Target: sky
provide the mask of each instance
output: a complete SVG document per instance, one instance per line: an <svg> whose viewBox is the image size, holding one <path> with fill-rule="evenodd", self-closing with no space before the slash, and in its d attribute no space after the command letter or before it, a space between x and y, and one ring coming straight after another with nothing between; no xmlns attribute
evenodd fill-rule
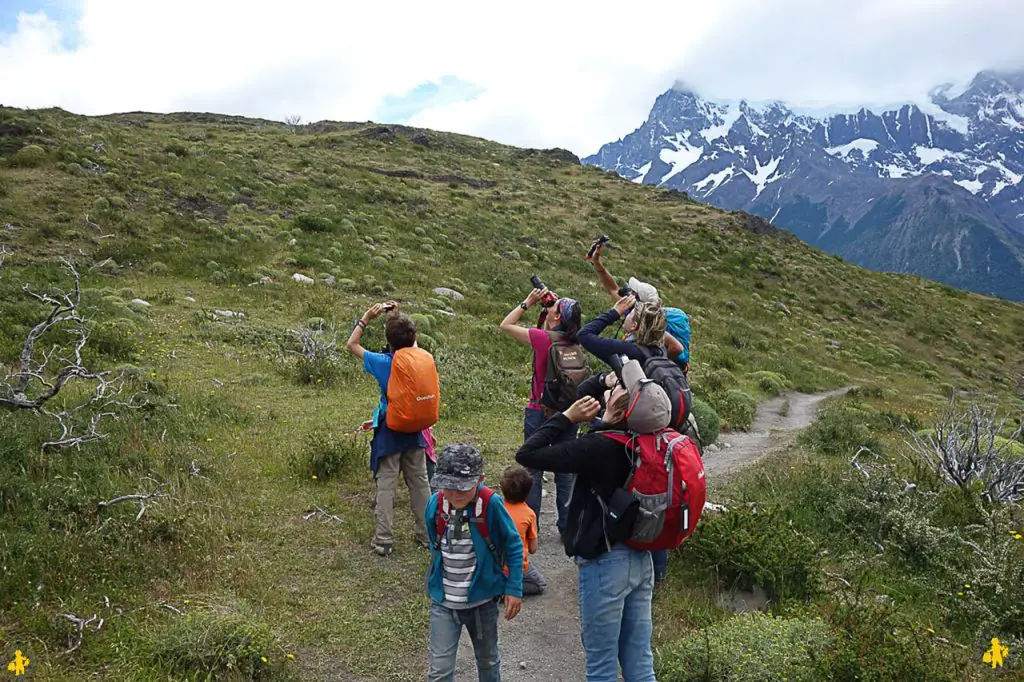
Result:
<svg viewBox="0 0 1024 682"><path fill-rule="evenodd" d="M419 1L280 0L0 0L0 104L21 107L60 107L78 113L210 111L275 119L381 121L466 133L520 146L566 148L584 156L632 131L644 121L657 95L680 82L706 97L717 99L782 100L799 107L842 108L920 100L937 84L966 82L980 69L1024 69L1024 0L652 0L642 3L564 0Z"/></svg>

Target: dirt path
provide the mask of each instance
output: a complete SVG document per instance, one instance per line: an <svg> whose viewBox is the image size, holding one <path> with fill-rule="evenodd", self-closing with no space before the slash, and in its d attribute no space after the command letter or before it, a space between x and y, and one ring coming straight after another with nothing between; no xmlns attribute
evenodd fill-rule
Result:
<svg viewBox="0 0 1024 682"><path fill-rule="evenodd" d="M549 581L549 590L544 596L526 598L521 614L513 621L500 623L502 679L507 682L577 682L584 679L584 657L579 633L576 570L558 543L554 513L543 513L542 518L540 549L531 559ZM705 453L705 467L709 474L723 475L752 463L769 453L777 443L772 438L771 431L795 431L806 427L813 421L818 403L845 393L848 388L815 394L792 393L761 403L750 431L723 434L718 441L731 445ZM465 632L460 644L456 680L476 679L471 642ZM544 499L544 511L553 508L554 485L546 485L547 493ZM790 406L785 416L779 414L787 400Z"/></svg>

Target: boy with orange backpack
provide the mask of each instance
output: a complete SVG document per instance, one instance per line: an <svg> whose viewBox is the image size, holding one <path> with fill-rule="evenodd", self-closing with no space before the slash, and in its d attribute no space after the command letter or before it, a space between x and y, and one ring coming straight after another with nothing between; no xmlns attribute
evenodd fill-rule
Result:
<svg viewBox="0 0 1024 682"><path fill-rule="evenodd" d="M391 301L371 306L356 324L346 344L348 351L363 361L364 369L378 381L381 393L380 401L374 413L370 464L377 486L375 504L376 530L370 549L379 556L390 556L393 543L393 507L399 473L405 478L416 525L416 541L422 547L429 548L428 536L422 515L431 494L427 478L424 431L438 421L440 405L439 379L432 355L416 345L417 329L412 319L398 311L398 303ZM366 324L389 311L384 333L393 352L377 353L366 350L360 343Z"/></svg>

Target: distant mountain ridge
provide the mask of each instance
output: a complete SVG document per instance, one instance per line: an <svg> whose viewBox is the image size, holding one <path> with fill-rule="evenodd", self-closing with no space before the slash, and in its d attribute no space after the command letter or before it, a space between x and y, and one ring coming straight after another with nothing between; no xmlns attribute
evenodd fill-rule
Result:
<svg viewBox="0 0 1024 682"><path fill-rule="evenodd" d="M658 97L645 123L621 140L607 144L583 162L616 172L630 180L682 190L701 201L732 210L745 210L762 216L814 245L871 269L911 273L977 292L1024 301L1024 73L982 71L960 93L947 85L933 90L927 103L907 103L878 113L865 108L851 114L801 114L782 103L713 102L685 89L671 89Z"/></svg>

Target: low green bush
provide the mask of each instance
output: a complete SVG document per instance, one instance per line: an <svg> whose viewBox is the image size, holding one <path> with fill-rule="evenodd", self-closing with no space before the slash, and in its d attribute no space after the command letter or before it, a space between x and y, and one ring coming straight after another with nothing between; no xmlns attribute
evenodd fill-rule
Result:
<svg viewBox="0 0 1024 682"><path fill-rule="evenodd" d="M306 213L296 217L294 222L296 226L304 232L330 232L333 228L333 221L326 217L321 215Z"/></svg>
<svg viewBox="0 0 1024 682"><path fill-rule="evenodd" d="M737 507L724 514L704 516L694 534L679 550L688 562L717 576L729 588L750 589L755 585L762 587L773 601L810 598L818 592L819 578L816 566L816 551L812 542L789 526L784 514L780 510L760 511Z"/></svg>
<svg viewBox="0 0 1024 682"><path fill-rule="evenodd" d="M750 374L749 377L756 382L760 391L770 396L778 396L788 387L788 383L785 377L775 372L767 371L759 371Z"/></svg>
<svg viewBox="0 0 1024 682"><path fill-rule="evenodd" d="M718 414L711 405L699 398L694 398L692 408L692 412L696 421L700 436L701 444L705 447L717 441L720 431L720 418Z"/></svg>
<svg viewBox="0 0 1024 682"><path fill-rule="evenodd" d="M757 401L751 396L737 389L727 390L724 394L716 395L710 398L714 407L728 428L745 430L750 428L756 415Z"/></svg>
<svg viewBox="0 0 1024 682"><path fill-rule="evenodd" d="M23 147L9 157L7 162L9 166L20 168L35 168L41 166L47 160L47 152L39 145L30 144Z"/></svg>
<svg viewBox="0 0 1024 682"><path fill-rule="evenodd" d="M264 623L252 620L237 613L208 610L188 613L173 620L164 627L154 631L150 638L149 658L159 667L174 675L196 680L232 678L259 679L272 679L277 676L274 671L283 665L281 649L269 627Z"/></svg>
<svg viewBox="0 0 1024 682"><path fill-rule="evenodd" d="M832 650L836 637L827 623L819 619L775 617L758 613L739 614L724 621L702 629L669 646L656 651L656 675L663 682L716 682L723 679L732 682L760 682L770 680L781 680L815 682L821 679L821 662Z"/></svg>
<svg viewBox="0 0 1024 682"><path fill-rule="evenodd" d="M869 409L863 409L841 405L827 407L821 412L815 422L799 435L798 442L822 454L830 456L845 456L852 457L860 447L866 447L876 452L882 452L882 442L873 429L880 427L876 422L878 415Z"/></svg>
<svg viewBox="0 0 1024 682"><path fill-rule="evenodd" d="M324 481L343 476L362 470L369 463L369 451L368 442L363 435L336 435L325 425L308 434L305 439L301 451L290 458L291 469L303 478L311 478L315 476L317 480Z"/></svg>

